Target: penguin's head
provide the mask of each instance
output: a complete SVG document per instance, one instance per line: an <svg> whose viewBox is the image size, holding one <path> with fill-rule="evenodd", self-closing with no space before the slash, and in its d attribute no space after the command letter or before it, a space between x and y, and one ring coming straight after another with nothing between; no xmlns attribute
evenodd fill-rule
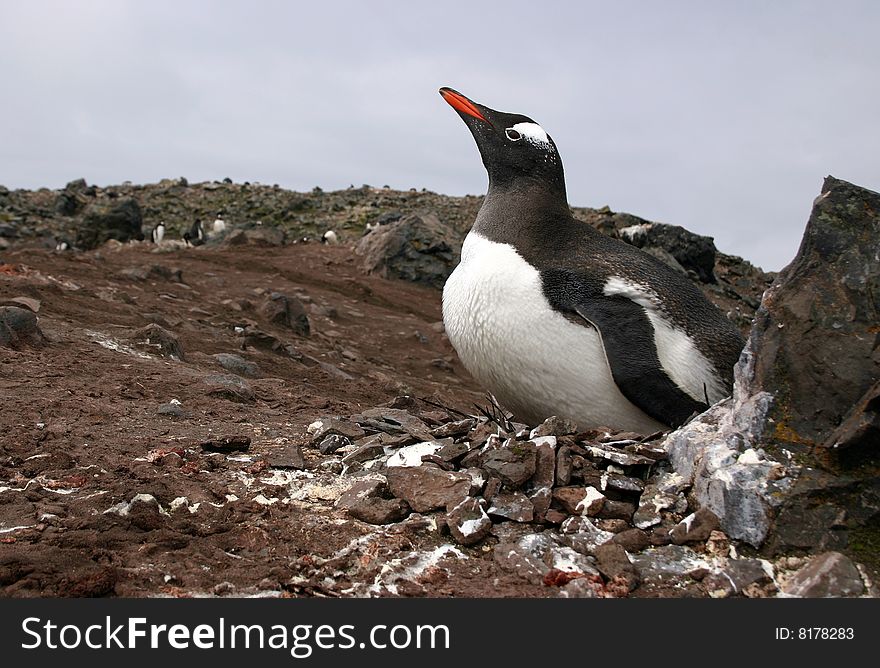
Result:
<svg viewBox="0 0 880 668"><path fill-rule="evenodd" d="M527 179L564 191L564 179L562 163L555 144L552 139L540 125L530 118L522 115L497 111L475 102L453 89L445 87L438 90L446 102L455 109L473 134L490 179L490 184L504 186L522 179Z"/></svg>

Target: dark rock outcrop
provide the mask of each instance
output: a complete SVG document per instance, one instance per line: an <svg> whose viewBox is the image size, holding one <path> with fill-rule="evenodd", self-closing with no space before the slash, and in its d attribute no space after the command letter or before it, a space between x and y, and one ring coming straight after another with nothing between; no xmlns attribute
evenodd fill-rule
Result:
<svg viewBox="0 0 880 668"><path fill-rule="evenodd" d="M717 252L713 238L693 233L680 226L651 222L627 215L632 224L617 230L617 237L645 251L684 273L693 272L701 283L716 283L714 272Z"/></svg>
<svg viewBox="0 0 880 668"><path fill-rule="evenodd" d="M433 214L406 216L397 221L380 227L361 239L356 248L357 253L362 256L362 266L365 272L378 274L384 277L397 278L441 289L446 279L458 263L460 255L460 243L454 231L443 223Z"/></svg>
<svg viewBox="0 0 880 668"><path fill-rule="evenodd" d="M880 441L866 436L876 432L877 384L880 379L880 340L877 327L880 320L880 195L829 176L814 206L798 255L765 294L747 345L737 367L733 399L714 407L666 439L670 457L680 474L693 479L695 500L718 515L723 530L731 536L775 552L791 548L814 550L846 547L851 530L875 532L880 512Z"/></svg>
<svg viewBox="0 0 880 668"><path fill-rule="evenodd" d="M93 204L86 211L77 232L76 239L76 246L84 250L93 249L111 239L123 242L143 239L142 227L143 217L141 208L137 200L133 198L125 198L105 204Z"/></svg>

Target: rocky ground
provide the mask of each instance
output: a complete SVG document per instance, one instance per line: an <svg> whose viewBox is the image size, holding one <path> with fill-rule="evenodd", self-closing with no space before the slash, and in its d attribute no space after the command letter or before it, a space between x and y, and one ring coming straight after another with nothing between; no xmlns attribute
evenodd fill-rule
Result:
<svg viewBox="0 0 880 668"><path fill-rule="evenodd" d="M660 434L616 434L602 428L580 434L562 419L529 426L511 422L463 370L444 334L437 288L397 279L398 263L378 272L361 237L365 223L380 222L390 230L411 212L443 222L445 239L459 238L480 200L367 188L304 195L261 185L168 183L100 189L74 183L63 191L0 192L0 394L0 593L5 596L357 596L575 597L873 595L872 571L839 552L765 554L722 533L717 516L695 502L691 482L672 469ZM676 230L605 210L581 210L577 215L609 233L624 237L688 273L745 332L771 276L691 235L685 249ZM54 251L57 238L79 236L90 209L128 198L139 202L142 228L161 217L169 223L172 240L159 247L145 241L102 243L88 251ZM196 248L174 241L196 215L210 220L219 209L230 222L225 237ZM330 228L340 231L342 244L302 243ZM429 258L449 264L458 252L452 243ZM752 449L741 454L744 465L760 455Z"/></svg>

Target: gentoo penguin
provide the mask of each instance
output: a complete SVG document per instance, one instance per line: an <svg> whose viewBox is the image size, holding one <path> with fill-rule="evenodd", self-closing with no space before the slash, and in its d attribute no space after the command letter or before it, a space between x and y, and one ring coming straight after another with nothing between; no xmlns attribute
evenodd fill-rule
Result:
<svg viewBox="0 0 880 668"><path fill-rule="evenodd" d="M336 244L339 242L338 235L332 230L328 230L323 234L321 239L322 243L329 244Z"/></svg>
<svg viewBox="0 0 880 668"><path fill-rule="evenodd" d="M213 225L212 230L214 235L221 235L225 231L226 227L226 223L222 218L222 214L218 213L217 218L213 221Z"/></svg>
<svg viewBox="0 0 880 668"><path fill-rule="evenodd" d="M164 221L160 221L153 229L151 232L151 239L153 243L157 244L161 244L164 237L165 231L165 225Z"/></svg>
<svg viewBox="0 0 880 668"><path fill-rule="evenodd" d="M183 236L185 242L194 246L198 246L204 244L204 231L200 220L197 218L188 231Z"/></svg>
<svg viewBox="0 0 880 668"><path fill-rule="evenodd" d="M59 252L67 251L73 249L72 244L65 238L61 238L56 241L55 250Z"/></svg>
<svg viewBox="0 0 880 668"><path fill-rule="evenodd" d="M600 426L646 433L674 427L730 394L733 369L745 342L734 326L688 279L641 250L605 235L570 215L562 165L555 143L541 126L528 117L492 110L447 87L439 93L460 115L475 138L489 177L488 192L462 248L461 259L443 289L443 320L449 338L466 368L518 418L533 425L554 414L572 419L583 429Z"/></svg>

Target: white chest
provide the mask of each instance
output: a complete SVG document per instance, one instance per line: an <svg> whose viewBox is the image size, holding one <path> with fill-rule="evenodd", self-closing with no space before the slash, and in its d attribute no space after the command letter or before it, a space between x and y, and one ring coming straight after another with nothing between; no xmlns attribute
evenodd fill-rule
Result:
<svg viewBox="0 0 880 668"><path fill-rule="evenodd" d="M603 425L640 431L661 429L662 425L649 417L625 398L614 383L598 333L588 326L573 323L550 307L543 294L539 272L525 261L511 245L495 243L471 231L464 242L461 262L447 281L443 294L443 317L447 333L461 360L474 377L522 420L535 423L553 414L572 418L584 427Z"/></svg>

